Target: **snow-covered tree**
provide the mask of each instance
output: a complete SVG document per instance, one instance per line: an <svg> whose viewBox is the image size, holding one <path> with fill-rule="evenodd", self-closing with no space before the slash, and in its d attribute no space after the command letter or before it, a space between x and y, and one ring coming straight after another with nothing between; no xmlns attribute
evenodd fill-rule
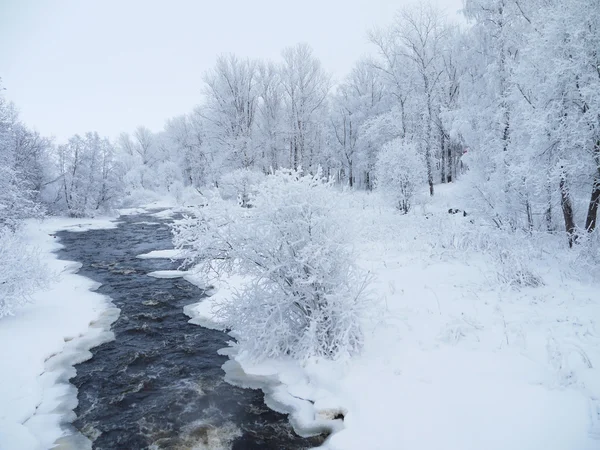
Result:
<svg viewBox="0 0 600 450"><path fill-rule="evenodd" d="M7 226L14 228L25 218L40 215L43 209L39 202L40 191L44 185L47 173L43 165L49 145L49 141L30 131L18 119L17 109L0 95L0 227Z"/></svg>
<svg viewBox="0 0 600 450"><path fill-rule="evenodd" d="M202 117L195 111L190 114L184 115L168 120L165 126L165 138L172 147L176 160L182 171L184 184L199 188L209 183L210 159L209 161L205 141L205 135Z"/></svg>
<svg viewBox="0 0 600 450"><path fill-rule="evenodd" d="M522 197L524 180L520 177L512 177L511 168L519 165L514 150L518 145L512 132L515 124L515 107L512 97L514 82L512 75L519 56L525 30L528 25L520 10L520 3L510 0L468 0L465 4L464 14L472 23L471 29L465 35L457 35L460 58L458 63L461 74L459 95L455 109L446 112L445 118L453 136L462 139L468 150L467 157L470 170L466 181L470 186L472 207L481 211L498 225L514 228L519 225L521 213L516 206L521 205L524 212L527 199Z"/></svg>
<svg viewBox="0 0 600 450"><path fill-rule="evenodd" d="M204 75L206 103L198 110L205 122L205 127L210 150L212 154L212 171L217 177L221 174L234 169L252 167L259 164L257 151L253 137L256 126L256 111L258 99L257 74L257 62L249 59L239 59L234 55L222 55L217 58L216 66Z"/></svg>
<svg viewBox="0 0 600 450"><path fill-rule="evenodd" d="M391 90L395 95L400 116L403 138L412 140L423 149L427 170L430 195L434 194L434 173L436 165L434 159L435 155L441 156L442 151L438 151L438 141L435 134L434 124L439 123L440 103L439 92L444 73L443 64L443 52L449 29L441 13L431 5L425 3L401 10L390 27L382 30L376 30L370 34L371 41L376 45L379 55L374 64L391 85Z"/></svg>
<svg viewBox="0 0 600 450"><path fill-rule="evenodd" d="M384 145L377 158L376 169L376 186L387 196L391 198L398 209L404 213L408 212L413 204L415 195L419 187L424 185L427 180L427 176L425 158L415 144L399 138Z"/></svg>
<svg viewBox="0 0 600 450"><path fill-rule="evenodd" d="M277 65L271 62L260 62L258 66L257 87L259 95L259 100L257 108L257 132L256 136L258 149L261 149L261 157L263 172L268 173L270 169L277 169L285 165L289 157L285 142L285 124L283 94L280 71Z"/></svg>
<svg viewBox="0 0 600 450"><path fill-rule="evenodd" d="M283 63L280 69L281 83L283 88L286 120L286 133L289 152L289 167L296 170L302 167L309 172L313 172L319 164L319 157L324 147L323 138L326 100L331 87L331 78L324 70L319 59L313 55L312 49L307 44L300 44L283 50Z"/></svg>
<svg viewBox="0 0 600 450"><path fill-rule="evenodd" d="M111 143L105 138L100 138L98 134L89 132L83 137L76 135L69 139L68 143L58 147L61 205L71 217L83 217L110 209L119 198L121 187L120 173L114 161L114 149Z"/></svg>
<svg viewBox="0 0 600 450"><path fill-rule="evenodd" d="M235 271L246 277L248 282L235 298L223 305L220 312L235 334L240 349L256 357L274 357L286 355L300 359L316 356L331 358L358 351L361 346L360 312L364 305L364 288L368 278L354 264L348 241L347 222L336 212L339 196L320 175L303 175L298 171L280 170L266 177L251 200L253 207L249 209L215 198L210 203L176 225L174 231L176 247L190 252L192 256L187 262L218 273Z"/></svg>
<svg viewBox="0 0 600 450"><path fill-rule="evenodd" d="M518 67L513 78L515 85L515 109L522 119L515 127L515 132L520 139L518 151L523 154L520 161L525 170L531 167L543 167L532 184L541 188L545 186L559 195L563 221L571 243L577 239L577 228L591 232L595 230L600 190L600 100L597 94L600 88L600 5L586 0L573 0L568 2L546 1L543 8L533 8L520 11L524 18L531 23L525 36ZM552 219L552 196L543 197L531 192L534 209L536 201L544 206L548 220Z"/></svg>
<svg viewBox="0 0 600 450"><path fill-rule="evenodd" d="M23 237L21 226L24 219L41 216L44 211L40 203L40 193L47 181L48 172L45 166L47 155L50 148L50 141L41 137L38 133L31 131L19 120L16 108L0 94L0 319L4 316L14 314L18 308L29 300L29 295L42 285L46 277L47 272L40 262L37 254Z"/></svg>
<svg viewBox="0 0 600 450"><path fill-rule="evenodd" d="M383 109L385 89L378 72L373 66L370 60L359 60L346 79L338 88L330 103L330 121L333 132L332 142L345 173L350 187L354 187L360 174L364 176L364 184L370 189L370 180L374 157L374 148L365 137L364 126L368 119L380 113ZM358 171L362 168L362 174Z"/></svg>
<svg viewBox="0 0 600 450"><path fill-rule="evenodd" d="M264 180L264 174L255 170L247 169L238 169L227 173L222 176L219 181L219 192L224 200L236 199L241 207L250 207L252 197L254 196L259 185Z"/></svg>

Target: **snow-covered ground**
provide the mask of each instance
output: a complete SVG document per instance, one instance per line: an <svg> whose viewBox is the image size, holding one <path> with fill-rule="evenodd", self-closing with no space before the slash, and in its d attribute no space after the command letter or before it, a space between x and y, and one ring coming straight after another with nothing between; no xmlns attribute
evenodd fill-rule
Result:
<svg viewBox="0 0 600 450"><path fill-rule="evenodd" d="M364 321L365 347L360 357L338 362L315 360L300 364L289 361L267 361L257 364L226 350L236 360L226 365L230 382L265 389L267 404L276 410L292 413L291 419L299 433L307 434L328 427L335 431L323 447L330 449L419 449L477 450L500 449L591 450L600 448L600 301L600 276L576 276L567 251L528 253L527 241L512 236L514 245L503 250L500 245L476 243L480 233L497 240L491 232L481 230L482 224L468 216L448 214L448 209L457 207L452 186L439 188L436 198L406 217L396 213L373 196L356 194L347 206L346 212L357 225L356 247L360 264L374 275L372 314ZM229 279L216 295L186 309L195 324L206 325L215 320L216 307L244 282L241 278ZM345 421L332 420L342 413Z"/></svg>
<svg viewBox="0 0 600 450"><path fill-rule="evenodd" d="M600 448L600 390L599 277L585 273L568 250L534 252L517 236L508 254L498 253L504 241L495 246L478 244L479 235L492 235L474 218L447 214L449 208L459 207L451 187L439 189L434 200L403 217L373 195L353 194L340 209L356 227L355 245L359 264L373 274L371 314L364 319L365 346L360 356L342 361L313 360L303 363L279 360L255 363L227 348L232 360L225 365L229 382L264 389L268 406L291 414L290 418L299 433L308 435L328 429L334 432L323 447L334 450L373 449L432 449L591 450ZM0 329L0 437L1 449L48 449L60 437L75 405L75 391L67 382L73 364L90 356L88 349L112 336L105 330L118 313L106 298L94 292L96 283L75 274L79 265L56 259L54 252L60 245L52 234L61 228L74 231L115 226L110 220L51 219L27 223L28 240L38 247L46 264L56 275L48 289L33 296L33 302L13 317L4 317ZM244 278L236 276L216 283L213 296L184 309L195 324L221 329L226 326L216 318L218 306L244 284ZM201 287L204 283L196 272L167 271L150 276L180 276ZM164 251L140 256L150 258L178 258L175 251ZM172 205L164 204L120 212L131 213Z"/></svg>
<svg viewBox="0 0 600 450"><path fill-rule="evenodd" d="M72 411L77 401L75 388L67 382L74 373L73 365L91 357L88 349L112 338L112 333L108 329L118 315L118 310L112 306L109 299L92 291L99 287L96 282L75 274L81 265L74 262L59 260L54 252L60 248L60 244L54 235L58 230L83 231L93 229L114 227L115 223L108 219L63 219L53 218L42 221L32 220L27 222L24 232L27 242L38 249L43 262L52 274L49 285L32 296L32 302L11 316L0 318L0 361L2 361L0 373L0 450L45 450L52 447L56 440L63 435L65 423L72 418Z"/></svg>
<svg viewBox="0 0 600 450"><path fill-rule="evenodd" d="M55 253L61 246L54 234L62 230L81 232L93 229L107 229L116 227L115 218L81 219L47 218L43 220L28 220L24 229L24 241L38 252L42 263L47 267L50 274L50 283L31 296L30 302L11 316L1 318L0 341L0 450L45 450L52 447L61 436L70 433L69 424L74 418L72 411L77 404L76 389L67 382L75 374L73 365L92 357L89 349L113 338L110 325L118 316L119 312L106 297L94 292L100 286L94 281L76 274L81 263L59 260ZM157 217L168 217L186 207L168 196L139 207L118 210L121 216L164 209ZM176 259L180 255L172 251L139 255L143 258L163 257ZM201 283L192 273L178 275L195 284Z"/></svg>

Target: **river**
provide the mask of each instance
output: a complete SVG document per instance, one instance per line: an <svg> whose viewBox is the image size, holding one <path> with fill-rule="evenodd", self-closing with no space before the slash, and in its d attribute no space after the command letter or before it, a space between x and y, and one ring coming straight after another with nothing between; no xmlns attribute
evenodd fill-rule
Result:
<svg viewBox="0 0 600 450"><path fill-rule="evenodd" d="M79 390L74 427L93 442L93 448L99 450L225 449L246 450L259 449L264 450L307 449L321 444L324 437L302 438L294 433L285 415L274 412L265 406L262 392L233 386L225 382L222 367L227 358L216 353L231 339L227 334L188 323L188 317L183 314L183 306L199 301L204 294L202 290L182 279L157 279L146 275L152 271L177 269L178 263L163 259L137 259L137 255L151 251L172 248L169 219L160 218L150 213L122 216L116 229L94 230L81 233L61 232L57 234L64 246L59 254L60 258L82 263L80 274L103 284L97 292L109 296L122 313L112 327L116 339L92 349L93 358L76 366L77 376L70 381Z"/></svg>

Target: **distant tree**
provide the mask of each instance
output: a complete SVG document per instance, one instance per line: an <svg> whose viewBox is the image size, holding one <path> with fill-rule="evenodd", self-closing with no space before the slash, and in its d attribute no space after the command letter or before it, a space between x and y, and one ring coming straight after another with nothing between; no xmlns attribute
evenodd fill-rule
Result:
<svg viewBox="0 0 600 450"><path fill-rule="evenodd" d="M248 168L259 164L259 154L253 139L256 128L256 112L258 100L257 69L257 62L249 59L238 59L234 54L218 56L215 67L204 75L205 87L204 91L206 102L197 112L203 117L207 137L210 141L212 170L216 178L221 174L237 168Z"/></svg>
<svg viewBox="0 0 600 450"><path fill-rule="evenodd" d="M100 211L110 209L118 198L121 189L120 178L114 160L114 149L108 139L100 138L98 134L89 132L83 137L76 135L69 139L68 143L58 147L59 161L59 169L61 176L61 198L67 213L73 217L82 217L95 214Z"/></svg>
<svg viewBox="0 0 600 450"><path fill-rule="evenodd" d="M288 159L288 153L285 146L285 132L286 126L284 104L284 96L281 78L281 74L277 65L271 62L260 62L257 69L257 86L259 98L257 109L257 145L261 150L261 165L264 172L268 173L270 169L277 169L285 165Z"/></svg>
<svg viewBox="0 0 600 450"><path fill-rule="evenodd" d="M222 198L227 200L236 198L241 207L250 207L252 198L256 193L257 188L264 179L264 174L258 171L245 168L247 169L238 169L223 175L219 182L219 188Z"/></svg>
<svg viewBox="0 0 600 450"><path fill-rule="evenodd" d="M439 117L440 108L439 89L444 75L443 62L443 50L449 29L442 14L428 3L401 10L389 28L372 32L369 39L378 47L379 58L374 64L383 73L392 85L397 99L402 122L403 138L410 138L423 149L426 165L430 195L434 194L434 154L441 155L443 151L436 152L437 145L435 141L434 124L441 123Z"/></svg>
<svg viewBox="0 0 600 450"><path fill-rule="evenodd" d="M199 188L209 183L209 172L211 168L208 152L205 143L206 140L204 126L202 117L195 111L190 114L181 116L168 120L165 126L165 139L169 141L173 148L176 161L181 168L185 185L190 185L196 188Z"/></svg>
<svg viewBox="0 0 600 450"><path fill-rule="evenodd" d="M287 123L285 131L289 148L289 167L296 170L302 167L311 173L318 165L318 154L322 147L323 122L327 97L331 87L331 77L324 70L319 59L314 56L311 48L305 44L300 44L283 50L283 63L280 68L281 82L283 89Z"/></svg>
<svg viewBox="0 0 600 450"><path fill-rule="evenodd" d="M376 167L376 186L392 199L397 208L405 214L410 210L413 204L415 195L419 187L423 185L427 179L426 165L424 157L415 144L401 139L396 139L386 144L378 155Z"/></svg>
<svg viewBox="0 0 600 450"><path fill-rule="evenodd" d="M343 166L347 171L348 185L354 188L358 174L357 167L363 169L364 182L370 189L370 181L374 160L374 147L369 142L364 132L364 125L372 117L380 113L385 106L385 88L379 73L373 66L371 60L360 60L354 67L349 75L337 89L330 102L330 121L334 137L332 141Z"/></svg>

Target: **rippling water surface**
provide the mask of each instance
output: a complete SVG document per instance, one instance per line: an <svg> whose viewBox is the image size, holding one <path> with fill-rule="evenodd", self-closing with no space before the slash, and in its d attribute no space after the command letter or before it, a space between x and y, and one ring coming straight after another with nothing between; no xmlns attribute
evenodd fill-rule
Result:
<svg viewBox="0 0 600 450"><path fill-rule="evenodd" d="M77 376L70 381L77 387L79 404L75 411L77 417L73 425L93 442L93 448L99 450L176 449L306 449L319 444L323 438L304 439L295 435L285 416L272 411L264 405L262 392L235 387L223 381L224 373L221 368L226 358L217 354L217 350L226 346L229 337L224 333L189 324L182 307L201 299L203 291L181 279L158 279L146 276L151 271L177 268L177 262L161 259L136 259L137 255L151 251L172 248L168 222L148 214L121 217L118 228L109 230L95 230L82 233L60 232L59 236L64 247L60 254L61 258L83 263L80 274L102 283L98 292L108 295L121 311L120 317L112 326L116 339L93 349L93 358L77 366Z"/></svg>

